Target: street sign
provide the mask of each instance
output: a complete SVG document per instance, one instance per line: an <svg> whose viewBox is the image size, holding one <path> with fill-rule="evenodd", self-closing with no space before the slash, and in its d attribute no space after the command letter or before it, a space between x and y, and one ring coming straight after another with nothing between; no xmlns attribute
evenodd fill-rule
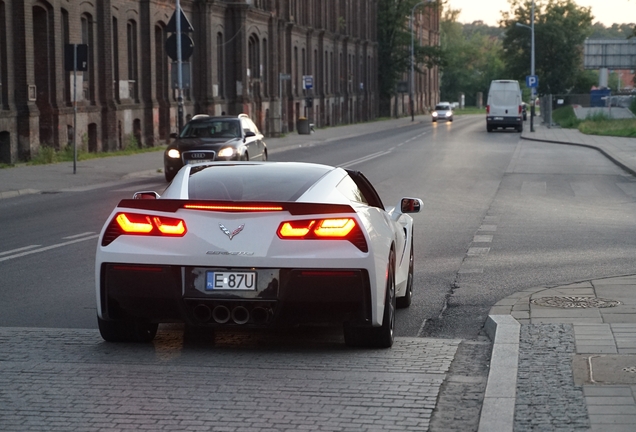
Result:
<svg viewBox="0 0 636 432"><path fill-rule="evenodd" d="M179 8L180 24L180 28L181 32L185 32L190 33L195 31L181 8ZM176 33L176 17L177 11L175 10L168 23L165 29L166 32L171 33Z"/></svg>
<svg viewBox="0 0 636 432"><path fill-rule="evenodd" d="M180 38L181 42L181 60L184 61L189 59L193 52L194 48L194 43L190 36L184 33L182 33ZM168 55L173 61L178 61L177 50L177 35L172 33L167 39L165 43L165 48Z"/></svg>
<svg viewBox="0 0 636 432"><path fill-rule="evenodd" d="M307 75L303 76L303 85L305 90L312 89L313 87L313 76L311 75Z"/></svg>
<svg viewBox="0 0 636 432"><path fill-rule="evenodd" d="M65 71L88 71L88 44L66 44L64 49Z"/></svg>
<svg viewBox="0 0 636 432"><path fill-rule="evenodd" d="M539 80L537 75L530 75L526 76L526 86L529 88L534 88L538 87Z"/></svg>
<svg viewBox="0 0 636 432"><path fill-rule="evenodd" d="M279 75L279 79L282 80L291 80L291 74L280 73Z"/></svg>

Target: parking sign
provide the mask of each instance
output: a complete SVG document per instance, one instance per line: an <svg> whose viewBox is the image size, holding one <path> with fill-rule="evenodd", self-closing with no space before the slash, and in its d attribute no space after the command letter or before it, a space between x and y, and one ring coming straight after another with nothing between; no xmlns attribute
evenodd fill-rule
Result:
<svg viewBox="0 0 636 432"><path fill-rule="evenodd" d="M538 87L538 81L539 83L538 76L536 75L530 75L526 76L526 86L529 88L534 88Z"/></svg>
<svg viewBox="0 0 636 432"><path fill-rule="evenodd" d="M311 75L304 75L303 78L304 89L306 90L314 88L313 87L313 76Z"/></svg>

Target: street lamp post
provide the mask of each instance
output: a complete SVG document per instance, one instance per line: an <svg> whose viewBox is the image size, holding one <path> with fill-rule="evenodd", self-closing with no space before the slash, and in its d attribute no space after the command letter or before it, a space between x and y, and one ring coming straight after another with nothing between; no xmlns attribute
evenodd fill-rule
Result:
<svg viewBox="0 0 636 432"><path fill-rule="evenodd" d="M530 72L531 76L535 76L535 39L534 24L535 8L535 4L534 0L532 1L531 18L531 25L529 26L520 23L516 23L517 26L522 27L529 28L531 31L531 70ZM531 111L530 124L531 132L534 132L535 101L536 99L536 87L531 87L531 106L530 104Z"/></svg>
<svg viewBox="0 0 636 432"><path fill-rule="evenodd" d="M410 65L409 88L409 102L412 120L414 122L414 103L413 99L414 75L414 43L413 26L414 12L416 8L427 3L430 3L436 0L427 0L419 2L413 6L410 17L409 26L411 36L410 59Z"/></svg>

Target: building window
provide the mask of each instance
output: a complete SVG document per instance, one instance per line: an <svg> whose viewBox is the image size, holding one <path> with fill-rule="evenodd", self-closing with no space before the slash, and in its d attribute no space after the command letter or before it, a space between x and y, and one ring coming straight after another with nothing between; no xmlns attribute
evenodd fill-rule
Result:
<svg viewBox="0 0 636 432"><path fill-rule="evenodd" d="M119 68L119 36L118 21L116 17L112 17L112 65L113 87L113 96L116 101L120 103L119 81L120 83Z"/></svg>
<svg viewBox="0 0 636 432"><path fill-rule="evenodd" d="M267 40L263 38L262 44L263 62L262 75L261 73L262 90L265 96L269 96L269 73L268 75L269 69L269 57L268 59L269 54L267 44Z"/></svg>
<svg viewBox="0 0 636 432"><path fill-rule="evenodd" d="M129 98L136 101L138 97L138 56L137 33L137 24L133 19L127 22L127 50L128 72L128 80Z"/></svg>
<svg viewBox="0 0 636 432"><path fill-rule="evenodd" d="M0 109L8 109L8 103L7 62L7 45L6 22L5 5L3 1L0 1Z"/></svg>
<svg viewBox="0 0 636 432"><path fill-rule="evenodd" d="M92 72L94 56L93 57L94 41L94 23L91 14L83 14L81 17L81 21L82 43L88 45L88 64L87 71L83 71L83 91L85 100L93 102L95 97L94 91L95 87L94 79L95 81L94 73Z"/></svg>
<svg viewBox="0 0 636 432"><path fill-rule="evenodd" d="M224 60L224 49L223 34L219 32L217 35L217 50L216 54L217 62L216 60L217 72L218 94L219 97L223 98L225 97Z"/></svg>

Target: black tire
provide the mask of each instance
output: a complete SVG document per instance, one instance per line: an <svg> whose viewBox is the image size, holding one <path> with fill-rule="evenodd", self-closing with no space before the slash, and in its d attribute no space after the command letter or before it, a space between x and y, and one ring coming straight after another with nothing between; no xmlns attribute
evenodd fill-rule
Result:
<svg viewBox="0 0 636 432"><path fill-rule="evenodd" d="M131 342L146 343L150 342L155 338L158 328L158 324L138 321L112 321L104 320L98 317L98 325L100 333L103 339L108 342Z"/></svg>
<svg viewBox="0 0 636 432"><path fill-rule="evenodd" d="M263 161L267 161L268 159L268 155L266 150L264 150L263 153L262 159Z"/></svg>
<svg viewBox="0 0 636 432"><path fill-rule="evenodd" d="M249 161L249 156L247 152L246 152L242 155L241 155L239 160L242 161Z"/></svg>
<svg viewBox="0 0 636 432"><path fill-rule="evenodd" d="M169 173L167 169L164 169L164 173L165 179L167 182L171 182L175 176L176 174Z"/></svg>
<svg viewBox="0 0 636 432"><path fill-rule="evenodd" d="M394 339L395 317L396 306L395 285L395 258L394 253L392 250L389 257L388 270L388 274L386 283L385 300L385 304L382 323L381 327L356 327L353 325L345 324L344 329L344 336L346 345L354 347L385 348L389 348L393 345Z"/></svg>
<svg viewBox="0 0 636 432"><path fill-rule="evenodd" d="M432 122L435 123L438 121L436 119L432 119Z"/></svg>
<svg viewBox="0 0 636 432"><path fill-rule="evenodd" d="M518 131L516 132L522 133L523 131L523 124L522 124L518 126L517 126L516 130Z"/></svg>
<svg viewBox="0 0 636 432"><path fill-rule="evenodd" d="M413 286L414 264L414 255L413 238L411 235L411 243L409 263L409 270L405 295L402 297L396 297L396 307L401 309L403 308L407 308L411 305L412 301Z"/></svg>
<svg viewBox="0 0 636 432"><path fill-rule="evenodd" d="M490 132L488 133L492 132L493 128L491 127L493 126L487 125L487 132Z"/></svg>

